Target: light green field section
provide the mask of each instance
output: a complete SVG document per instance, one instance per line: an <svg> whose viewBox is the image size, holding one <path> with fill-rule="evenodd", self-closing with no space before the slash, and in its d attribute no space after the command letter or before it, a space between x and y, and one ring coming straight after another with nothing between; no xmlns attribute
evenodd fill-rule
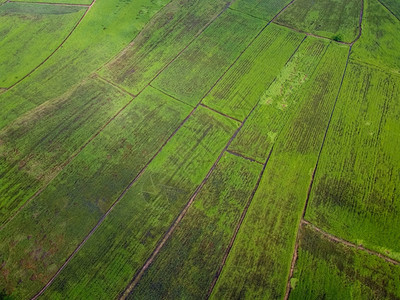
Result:
<svg viewBox="0 0 400 300"><path fill-rule="evenodd" d="M307 37L281 71L269 88L262 93L259 98L259 103L231 145L229 149L260 161L265 161L272 147L283 128L290 118L296 111L301 103L308 100L313 89L321 83L321 78L314 76L319 74L318 69L321 59L324 59L321 63L322 68L331 60L330 53L335 51L336 47L323 40ZM333 48L325 55L326 52L329 47Z"/></svg>
<svg viewBox="0 0 400 300"><path fill-rule="evenodd" d="M130 299L189 299L206 298L208 290L231 239L236 225L258 179L262 166L258 164L226 153L222 158L184 217L170 238L130 295Z"/></svg>
<svg viewBox="0 0 400 300"><path fill-rule="evenodd" d="M115 88L98 80L90 79L75 87L61 97L49 103L47 102L28 113L9 126L0 131L0 225L8 219L31 197L57 174L74 153L87 141L131 99Z"/></svg>
<svg viewBox="0 0 400 300"><path fill-rule="evenodd" d="M198 0L194 1L190 0L175 0L170 2L166 7L157 14L154 17L133 42L113 60L102 69L100 74L132 93L136 94L150 82L150 80L168 64L181 51L189 44L194 37L198 34L224 9L228 2L227 0Z"/></svg>
<svg viewBox="0 0 400 300"><path fill-rule="evenodd" d="M211 296L212 299L235 299L239 298L258 299L280 299L284 296L297 234L297 227L300 221L313 171L336 98L345 66L348 51L348 47L333 45L328 48L326 57L319 67L315 76L317 84L311 89L303 91L309 95L296 112L279 137L273 149L258 189L251 204Z"/></svg>
<svg viewBox="0 0 400 300"><path fill-rule="evenodd" d="M295 287L291 292L289 299L400 299L400 265L395 265L367 252L350 247L334 241L330 240L325 236L314 230L309 226L302 226L300 234L300 243L297 262L294 273L294 278L291 282Z"/></svg>
<svg viewBox="0 0 400 300"><path fill-rule="evenodd" d="M392 14L396 16L396 17L400 22L400 2L399 2L395 0L378 0L381 4L387 8Z"/></svg>
<svg viewBox="0 0 400 300"><path fill-rule="evenodd" d="M244 53L234 65L224 76L204 99L203 103L217 110L237 119L242 120L246 117L262 95L275 78L301 42L305 35L294 32L288 29L272 24L266 28L249 48Z"/></svg>
<svg viewBox="0 0 400 300"><path fill-rule="evenodd" d="M376 69L356 64L350 62L338 103L321 157L313 187L306 219L327 231L343 238L363 245L399 260L400 256L400 175L398 171L400 167L400 155L398 149L398 142L400 138L400 104L398 100L400 96L400 76L390 75Z"/></svg>
<svg viewBox="0 0 400 300"><path fill-rule="evenodd" d="M231 8L265 20L268 21L270 20L291 1L289 0L235 0L231 6Z"/></svg>
<svg viewBox="0 0 400 300"><path fill-rule="evenodd" d="M62 42L68 35L83 15L87 8L83 7L68 6L43 5L19 3L6 3L0 7L0 72L0 87L5 88L9 87L25 76L47 58ZM46 47L42 47L45 43Z"/></svg>
<svg viewBox="0 0 400 300"><path fill-rule="evenodd" d="M48 3L49 5L64 4L68 4L85 5L90 5L92 2L92 0L39 0L41 1L35 0L13 0L13 2L28 2L26 3L33 2Z"/></svg>
<svg viewBox="0 0 400 300"><path fill-rule="evenodd" d="M400 43L399 35L400 29L400 21L395 17L376 0L365 0L365 8L363 24L363 29L361 37L353 46L351 55L351 59L374 65L392 72L400 73L400 57L399 53Z"/></svg>
<svg viewBox="0 0 400 300"><path fill-rule="evenodd" d="M76 84L86 78L91 73L108 61L128 45L146 24L152 16L166 4L169 0L155 0L151 1L145 0L132 1L114 0L97 0L77 28L59 50L41 67L15 87L7 92L0 94L0 129L28 111L49 100L59 97Z"/></svg>
<svg viewBox="0 0 400 300"><path fill-rule="evenodd" d="M153 83L154 86L183 101L194 106L198 103L201 99L218 79L223 74L250 42L265 25L265 22L251 17L246 16L231 10L227 10L204 31L195 42L190 45L176 60L167 67Z"/></svg>
<svg viewBox="0 0 400 300"><path fill-rule="evenodd" d="M362 0L320 0L316 1L302 0L297 0L275 20L276 22L302 31L311 33L339 41L352 42L357 36L359 32L359 21L362 5Z"/></svg>
<svg viewBox="0 0 400 300"><path fill-rule="evenodd" d="M87 298L107 299L114 298L124 290L135 274L143 265L173 221L174 221L212 166L230 138L238 127L238 123L200 107L189 119L160 153L114 208L94 234L60 274L44 295L44 299Z"/></svg>
<svg viewBox="0 0 400 300"><path fill-rule="evenodd" d="M133 179L146 164L189 113L191 108L168 97L153 89L148 89L137 98L66 167L39 196L29 203L0 233L0 259L3 263L0 278L0 285L12 296L18 299L28 298L39 291L94 226Z"/></svg>

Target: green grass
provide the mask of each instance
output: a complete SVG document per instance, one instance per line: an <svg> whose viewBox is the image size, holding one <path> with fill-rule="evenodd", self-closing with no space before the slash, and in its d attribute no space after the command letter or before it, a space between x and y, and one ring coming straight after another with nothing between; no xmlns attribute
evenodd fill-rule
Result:
<svg viewBox="0 0 400 300"><path fill-rule="evenodd" d="M53 3L66 4L91 4L92 2L92 0L43 0L39 1L35 0L12 0L15 2L37 2L55 4Z"/></svg>
<svg viewBox="0 0 400 300"><path fill-rule="evenodd" d="M131 98L110 85L94 79L89 79L69 91L57 100L39 106L25 115L9 126L0 131L0 167L1 171L0 186L0 225L4 222L35 193L53 178L62 168L65 163L76 151L126 104Z"/></svg>
<svg viewBox="0 0 400 300"><path fill-rule="evenodd" d="M231 8L248 14L268 21L270 20L282 9L291 1L289 0L235 0L231 6Z"/></svg>
<svg viewBox="0 0 400 300"><path fill-rule="evenodd" d="M320 0L316 1L302 0L297 0L276 19L276 22L306 32L308 32L336 40L348 42L352 42L357 36L359 32L359 18L361 10L361 0Z"/></svg>
<svg viewBox="0 0 400 300"><path fill-rule="evenodd" d="M109 299L114 298L123 291L132 278L135 272L142 266L166 231L185 205L192 194L203 179L238 126L237 123L200 107L170 141L126 194L85 245L60 274L43 296L48 299L83 298Z"/></svg>
<svg viewBox="0 0 400 300"><path fill-rule="evenodd" d="M227 3L227 0L206 0L200 1L181 0L177 1L172 1L152 19L149 23L133 42L101 70L100 74L116 83L132 93L136 94L182 50L186 47L195 36L223 10Z"/></svg>
<svg viewBox="0 0 400 300"><path fill-rule="evenodd" d="M159 254L128 298L135 299L184 299L205 298L212 281L224 254L225 250L229 243L235 227L257 181L262 166L227 153L223 157L196 198L185 216Z"/></svg>
<svg viewBox="0 0 400 300"><path fill-rule="evenodd" d="M290 299L400 299L400 267L368 253L330 240L320 233L315 231L309 226L302 226L300 234L300 244L297 261L292 282L296 284L290 295Z"/></svg>
<svg viewBox="0 0 400 300"><path fill-rule="evenodd" d="M83 7L61 6L28 4L14 3L7 3L4 5L0 6L0 35L2 38L0 41L0 87L7 88L15 83L26 75L44 60L58 47L71 31L85 12L87 8Z"/></svg>
<svg viewBox="0 0 400 300"><path fill-rule="evenodd" d="M203 103L219 111L236 118L242 120L246 117L262 95L277 75L301 42L304 36L284 28L271 24L266 28L249 48L244 53L234 65L224 76L204 99Z"/></svg>
<svg viewBox="0 0 400 300"><path fill-rule="evenodd" d="M241 298L258 299L262 298L271 299L283 298L285 292L297 231L297 226L300 220L312 174L334 104L346 61L348 48L331 44L316 72L315 79L315 85L303 91L306 96L305 100L285 127L279 136L267 165L259 187L251 204L219 278L213 291L211 299L228 299Z"/></svg>
<svg viewBox="0 0 400 300"><path fill-rule="evenodd" d="M81 23L61 48L40 68L14 88L0 95L0 129L28 111L45 102L59 97L73 86L86 78L91 73L104 64L123 49L128 43L132 41L153 15L166 4L169 0L143 0L135 1L111 0L97 0Z"/></svg>
<svg viewBox="0 0 400 300"><path fill-rule="evenodd" d="M192 44L171 64L160 75L153 83L154 86L191 105L196 105L223 73L234 61L265 24L263 21L243 15L237 12L231 10L227 10L204 31L196 41Z"/></svg>
<svg viewBox="0 0 400 300"><path fill-rule="evenodd" d="M376 0L365 0L364 16L362 36L352 49L351 59L374 65L392 72L400 73L400 58L398 49L400 48L400 41L397 34L400 32L400 21L397 19Z"/></svg>
<svg viewBox="0 0 400 300"><path fill-rule="evenodd" d="M327 137L327 142L324 147L312 191L309 208L306 215L306 219L334 234L378 251L400 260L400 208L399 195L400 175L398 171L400 167L400 158L398 149L399 131L400 133L399 118L400 77L383 72L377 69L351 63L349 67Z"/></svg>
<svg viewBox="0 0 400 300"><path fill-rule="evenodd" d="M307 101L308 94L306 91L313 88L316 82L313 75L329 46L334 48L330 51L335 51L336 47L330 46L328 42L309 37L304 41L286 64L269 88L264 90L258 99L260 102L231 145L229 149L260 161L265 161L271 148L276 141L280 133L292 114L295 113L299 106L303 101ZM329 59L329 52L326 59Z"/></svg>
<svg viewBox="0 0 400 300"><path fill-rule="evenodd" d="M400 20L400 4L398 1L394 0L379 0L379 2L380 2L389 10Z"/></svg>
<svg viewBox="0 0 400 300"><path fill-rule="evenodd" d="M383 254L400 262L400 143L400 39L399 3L392 0L295 0L275 19L278 13L291 0L80 0L0 1L0 299L30 299L45 287L42 299L111 299L120 297L140 270L144 270L128 299L189 299L206 298L210 288L212 299L283 299L289 283L292 287L291 297L298 299L400 299L400 268ZM293 278L288 281L296 243L300 242ZM360 29L359 16L364 2L364 13Z"/></svg>
<svg viewBox="0 0 400 300"><path fill-rule="evenodd" d="M57 270L76 246L98 221L127 186L189 113L191 108L168 97L153 89L149 88L137 98L64 169L39 196L27 205L0 233L0 261L4 262L0 276L0 286L13 296L19 299L34 295Z"/></svg>

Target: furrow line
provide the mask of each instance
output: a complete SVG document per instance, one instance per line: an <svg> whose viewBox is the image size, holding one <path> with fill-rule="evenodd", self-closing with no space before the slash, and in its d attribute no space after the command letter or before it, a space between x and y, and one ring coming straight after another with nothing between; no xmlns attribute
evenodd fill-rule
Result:
<svg viewBox="0 0 400 300"><path fill-rule="evenodd" d="M326 139L327 135L332 119L336 106L345 76L350 56L352 46L350 45L347 58L343 73L336 97L333 106L328 122L317 158L317 161L312 174L310 184L308 188L305 204L302 212L301 219L299 223L296 238L295 246L293 254L292 259L290 270L287 282L286 291L284 299L287 300L290 294L290 280L293 275L294 269L297 259L299 243L299 235L301 224L301 220L304 220L305 215L307 208L314 181L321 155Z"/></svg>

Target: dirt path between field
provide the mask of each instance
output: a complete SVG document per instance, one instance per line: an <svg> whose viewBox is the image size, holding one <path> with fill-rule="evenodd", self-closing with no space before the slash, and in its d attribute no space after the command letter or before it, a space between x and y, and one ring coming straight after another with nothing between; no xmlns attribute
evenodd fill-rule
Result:
<svg viewBox="0 0 400 300"><path fill-rule="evenodd" d="M291 265L287 282L285 295L284 299L287 300L289 297L291 289L290 281L293 276L295 265L297 260L299 244L299 235L301 227L301 223L304 219L308 205L310 196L312 189L314 181L321 155L326 139L335 109L344 80L348 65L352 46L350 45L347 58L340 84L328 122L324 135L319 152L317 158L316 164L313 171L306 198L305 204L303 209L301 218L296 235L296 239L295 246L292 257Z"/></svg>

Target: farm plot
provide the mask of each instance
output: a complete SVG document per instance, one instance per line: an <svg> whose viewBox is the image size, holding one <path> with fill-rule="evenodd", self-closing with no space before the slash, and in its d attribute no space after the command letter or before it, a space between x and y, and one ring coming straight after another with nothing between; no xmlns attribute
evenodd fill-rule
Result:
<svg viewBox="0 0 400 300"><path fill-rule="evenodd" d="M12 220L0 232L0 259L3 263L0 275L0 286L6 289L7 293L18 299L30 297L43 286L110 207L133 179L150 160L189 113L191 108L168 97L153 89L149 88L140 95L73 160L51 183L39 196L32 201Z"/></svg>
<svg viewBox="0 0 400 300"><path fill-rule="evenodd" d="M98 80L91 79L80 84L58 99L44 104L31 111L7 127L0 131L0 199L0 225L4 222L20 208L25 202L54 177L77 150L124 106L132 98L127 96L115 88Z"/></svg>
<svg viewBox="0 0 400 300"><path fill-rule="evenodd" d="M231 6L231 8L268 21L270 20L282 9L291 1L289 0L235 0Z"/></svg>
<svg viewBox="0 0 400 300"><path fill-rule="evenodd" d="M83 7L68 6L43 5L20 3L6 3L0 7L0 71L0 87L4 88L8 88L26 75L36 67L54 51L68 35L83 15L87 8Z"/></svg>
<svg viewBox="0 0 400 300"><path fill-rule="evenodd" d="M391 13L395 15L398 20L400 20L400 4L398 1L394 0L379 0L380 3L388 9Z"/></svg>
<svg viewBox="0 0 400 300"><path fill-rule="evenodd" d="M148 270L128 298L135 299L184 299L205 298L220 262L229 243L237 222L253 190L262 167L258 164L230 154L226 153L222 158L184 217L168 241L164 246Z"/></svg>
<svg viewBox="0 0 400 300"><path fill-rule="evenodd" d="M269 86L301 42L305 35L294 32L288 29L272 24L267 27L232 67L222 78L204 99L202 102L210 107L237 119L242 120L246 117L262 95Z"/></svg>
<svg viewBox="0 0 400 300"><path fill-rule="evenodd" d="M59 4L72 4L83 5L87 5L91 4L93 0L41 0L40 3ZM38 2L40 1L34 0L13 0L13 2Z"/></svg>
<svg viewBox="0 0 400 300"><path fill-rule="evenodd" d="M294 287L290 294L290 299L400 299L400 266L391 263L381 258L358 249L331 240L308 225L301 227L298 257L294 273L294 277L291 281Z"/></svg>
<svg viewBox="0 0 400 300"><path fill-rule="evenodd" d="M234 61L250 42L260 31L265 24L263 21L247 16L231 10L226 10L223 14L204 31L195 42L190 45L176 60L167 67L153 83L154 86L183 101L194 106L196 105L223 73Z"/></svg>
<svg viewBox="0 0 400 300"><path fill-rule="evenodd" d="M134 94L136 94L159 72L185 48L205 27L209 25L226 6L228 2L227 0L204 0L200 1L182 0L173 0L160 11L149 23L133 42L113 60L101 69L100 74L115 83Z"/></svg>
<svg viewBox="0 0 400 300"><path fill-rule="evenodd" d="M203 108L199 107L132 186L83 247L60 274L45 293L43 298L83 298L94 297L100 299L107 299L114 298L124 290L137 271L141 268L171 224L184 207L198 186L209 171L239 124Z"/></svg>
<svg viewBox="0 0 400 300"><path fill-rule="evenodd" d="M88 77L88 75L104 64L123 49L133 39L149 20L169 0L155 1L140 0L131 2L129 1L110 0L106 1L97 1L89 11L75 30L59 50L38 69L9 91L0 94L0 129L28 111L49 100L59 97L76 84Z"/></svg>
<svg viewBox="0 0 400 300"><path fill-rule="evenodd" d="M351 59L374 65L380 68L386 69L392 72L400 73L400 57L399 55L400 41L398 33L400 32L400 21L394 16L377 1L365 0L365 9L362 34L360 39L353 46L351 55Z"/></svg>
<svg viewBox="0 0 400 300"><path fill-rule="evenodd" d="M236 152L260 161L264 161L267 157L280 132L295 111L302 102L306 101L309 96L307 90L313 89L315 85L318 85L320 80L314 76L320 74L318 68L326 68L326 64L330 64L332 54L338 48L325 41L308 36L286 64L274 81L259 97L259 103L231 145L229 149Z"/></svg>
<svg viewBox="0 0 400 300"><path fill-rule="evenodd" d="M340 41L351 42L356 38L359 33L359 20L362 7L362 0L321 0L317 1L297 0L277 18L275 22L295 29Z"/></svg>
<svg viewBox="0 0 400 300"><path fill-rule="evenodd" d="M400 158L398 148L398 142L400 138L399 112L400 108L399 100L400 94L400 77L354 63L350 63L339 99L337 108L333 117L331 127L327 135L327 141L322 152L306 215L306 219L329 232L394 258L400 260L400 196L399 192L400 180Z"/></svg>
<svg viewBox="0 0 400 300"><path fill-rule="evenodd" d="M285 127L276 142L257 191L246 215L211 296L212 299L229 299L246 297L253 299L265 298L276 299L284 297L299 222L302 215L312 175L330 118L345 67L348 47L333 45L328 50L326 58L316 72L315 79L315 84L304 92L308 96Z"/></svg>

